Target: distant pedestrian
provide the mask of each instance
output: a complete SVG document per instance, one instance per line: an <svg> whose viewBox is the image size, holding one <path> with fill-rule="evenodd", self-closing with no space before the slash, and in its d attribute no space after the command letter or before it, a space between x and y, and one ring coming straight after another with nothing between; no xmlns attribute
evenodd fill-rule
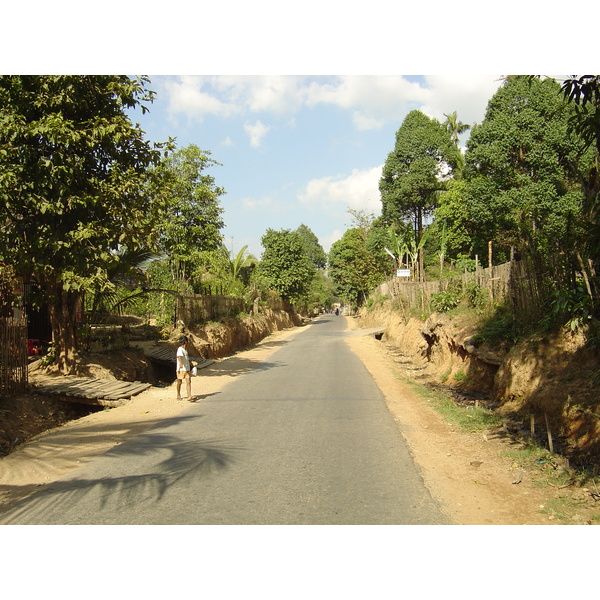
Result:
<svg viewBox="0 0 600 600"><path fill-rule="evenodd" d="M177 350L176 358L177 364L176 368L177 382L177 400L182 400L181 393L181 385L184 379L186 383L187 399L191 401L193 397L191 393L191 365L197 364L193 361L190 363L189 355L187 349L188 340L187 336L182 336L179 340L179 346Z"/></svg>

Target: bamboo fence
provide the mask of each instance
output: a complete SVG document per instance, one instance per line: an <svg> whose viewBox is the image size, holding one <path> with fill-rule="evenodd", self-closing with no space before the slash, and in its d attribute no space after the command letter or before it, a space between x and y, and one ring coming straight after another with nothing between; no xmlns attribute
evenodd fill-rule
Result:
<svg viewBox="0 0 600 600"><path fill-rule="evenodd" d="M11 396L24 392L28 382L27 334L27 319L23 317L0 317L0 396Z"/></svg>
<svg viewBox="0 0 600 600"><path fill-rule="evenodd" d="M216 320L224 316L232 316L245 310L246 306L244 300L240 298L228 296L206 295L186 295L177 297L177 304L176 311L177 319L189 326L195 324L212 320Z"/></svg>
<svg viewBox="0 0 600 600"><path fill-rule="evenodd" d="M406 306L413 308L423 308L429 305L432 295L450 289L458 283L465 289L469 283L474 282L485 292L487 304L491 305L495 303L510 302L516 325L536 323L543 316L545 301L548 296L549 288L543 276L537 272L532 261L525 258L486 268L479 267L474 271L468 272L439 281L423 282L411 282L395 277L379 286L374 295L387 295L394 299L401 298Z"/></svg>

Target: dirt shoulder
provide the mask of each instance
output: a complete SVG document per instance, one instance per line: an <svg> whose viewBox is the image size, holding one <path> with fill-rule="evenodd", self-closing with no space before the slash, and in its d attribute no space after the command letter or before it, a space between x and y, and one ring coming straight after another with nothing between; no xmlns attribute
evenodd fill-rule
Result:
<svg viewBox="0 0 600 600"><path fill-rule="evenodd" d="M397 367L380 342L372 335L349 337L348 342L353 351L359 356L375 380L385 397L388 407L406 440L428 488L448 516L455 524L476 525L492 525L553 524L548 516L539 513L548 496L535 487L527 473L523 473L519 484L512 483L521 475L521 470L513 467L512 461L500 455L510 444L508 440L488 437L487 442L481 433L463 433L452 427L423 398L416 395L411 386L399 378ZM356 322L348 318L350 328L359 332Z"/></svg>
<svg viewBox="0 0 600 600"><path fill-rule="evenodd" d="M355 319L347 318L348 327L358 334L348 338L349 345L361 359L381 389L391 412L409 446L426 484L451 520L457 524L549 524L548 517L539 513L546 498L525 474L519 484L513 484L515 473L510 461L500 455L508 442L497 439L484 440L480 434L464 434L453 429L405 383L398 379L394 364L372 335L360 335ZM123 406L94 413L39 434L0 460L0 510L5 510L11 505L132 436L137 435L179 414L189 406L186 401L177 401L174 384L166 388L154 387L140 394ZM293 336L300 332L300 327L274 333L252 348L216 362L201 372L201 376L193 381L193 393L198 395L197 402L219 391L234 378L256 367Z"/></svg>

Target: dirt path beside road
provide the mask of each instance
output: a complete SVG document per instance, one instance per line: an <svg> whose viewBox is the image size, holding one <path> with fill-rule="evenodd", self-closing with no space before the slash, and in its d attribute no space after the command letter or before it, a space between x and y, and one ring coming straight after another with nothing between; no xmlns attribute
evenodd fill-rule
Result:
<svg viewBox="0 0 600 600"><path fill-rule="evenodd" d="M398 378L395 365L380 342L371 335L350 337L348 341L352 349L361 359L374 378L385 397L390 410L409 446L426 484L433 496L440 502L446 513L456 524L475 525L489 525L552 524L547 515L539 513L547 498L524 472L520 484L513 483L520 473L520 469L514 470L511 460L501 455L510 443L503 439L489 438L487 442L481 433L462 433L449 424L422 398L417 396L410 385ZM349 318L351 328L357 328L356 323Z"/></svg>

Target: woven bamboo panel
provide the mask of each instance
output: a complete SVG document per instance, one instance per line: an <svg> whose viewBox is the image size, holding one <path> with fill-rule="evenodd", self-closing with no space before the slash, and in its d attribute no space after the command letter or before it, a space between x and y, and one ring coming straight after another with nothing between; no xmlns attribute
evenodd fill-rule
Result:
<svg viewBox="0 0 600 600"><path fill-rule="evenodd" d="M27 384L27 322L25 317L17 318L8 318L2 317L0 321L0 394L6 396L15 395L25 391Z"/></svg>

